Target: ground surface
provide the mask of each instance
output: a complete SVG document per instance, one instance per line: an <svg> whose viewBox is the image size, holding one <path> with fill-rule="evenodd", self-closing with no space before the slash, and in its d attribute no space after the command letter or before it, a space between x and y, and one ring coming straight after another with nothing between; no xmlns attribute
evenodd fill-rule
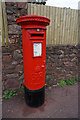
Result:
<svg viewBox="0 0 80 120"><path fill-rule="evenodd" d="M76 84L72 86L57 87L51 88L46 89L46 96L44 105L42 105L42 106L38 108L34 108L28 107L25 103L24 96L23 94L16 96L15 96L11 98L6 100L4 98L3 103L3 118L78 118L78 84Z"/></svg>

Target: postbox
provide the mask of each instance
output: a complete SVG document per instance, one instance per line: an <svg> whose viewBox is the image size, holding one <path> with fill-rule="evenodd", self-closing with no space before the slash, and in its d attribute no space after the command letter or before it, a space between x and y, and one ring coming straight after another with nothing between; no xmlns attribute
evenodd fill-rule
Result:
<svg viewBox="0 0 80 120"><path fill-rule="evenodd" d="M42 16L34 15L27 15L25 16L24 16L17 18L17 22L20 26L21 25L22 32L22 36L23 52L23 56L24 72L24 78L25 94L25 99L27 104L32 107L36 107L40 106L44 103L45 99L45 72L46 56L46 26L49 25L50 21L51 20L47 18Z"/></svg>

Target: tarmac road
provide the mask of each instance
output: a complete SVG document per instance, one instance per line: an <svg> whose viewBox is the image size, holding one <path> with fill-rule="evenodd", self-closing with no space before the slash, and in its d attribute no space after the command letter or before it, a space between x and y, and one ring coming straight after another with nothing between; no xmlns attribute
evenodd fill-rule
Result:
<svg viewBox="0 0 80 120"><path fill-rule="evenodd" d="M2 112L3 114L3 118L78 118L78 84L76 83L75 85L71 86L58 87L54 87L46 89L46 93L45 91L46 96L44 105L40 106L42 107L36 108L32 108L27 106L24 99L24 95L22 94L18 95L6 100L4 98L2 106L3 108Z"/></svg>

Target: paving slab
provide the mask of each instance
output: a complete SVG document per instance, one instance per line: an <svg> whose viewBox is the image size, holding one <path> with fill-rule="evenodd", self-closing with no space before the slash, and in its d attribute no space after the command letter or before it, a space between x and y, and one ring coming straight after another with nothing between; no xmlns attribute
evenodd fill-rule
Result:
<svg viewBox="0 0 80 120"><path fill-rule="evenodd" d="M2 106L3 107L2 111L3 115L2 113L3 118L78 118L78 84L76 84L71 86L57 87L50 87L46 89L45 94L46 98L45 96L45 102L41 107L37 108L32 108L26 105L25 101L24 96L23 94L20 94L11 98L6 100L7 99L3 99Z"/></svg>

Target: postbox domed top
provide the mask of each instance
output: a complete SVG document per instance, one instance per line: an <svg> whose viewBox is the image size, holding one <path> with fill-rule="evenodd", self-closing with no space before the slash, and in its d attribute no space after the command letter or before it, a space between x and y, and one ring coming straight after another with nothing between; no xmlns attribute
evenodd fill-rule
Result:
<svg viewBox="0 0 80 120"><path fill-rule="evenodd" d="M34 15L27 15L25 16L24 16L17 18L17 23L22 26L23 25L28 25L26 24L30 25L28 24L35 24L33 23L40 25L38 24L43 24L45 26L49 25L50 21L50 19L42 16Z"/></svg>

